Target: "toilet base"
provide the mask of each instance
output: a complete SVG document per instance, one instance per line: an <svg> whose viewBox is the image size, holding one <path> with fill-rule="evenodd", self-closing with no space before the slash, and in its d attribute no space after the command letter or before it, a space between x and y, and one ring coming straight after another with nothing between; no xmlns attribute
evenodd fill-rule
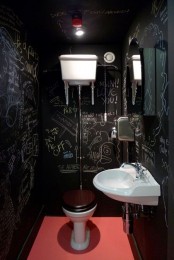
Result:
<svg viewBox="0 0 174 260"><path fill-rule="evenodd" d="M78 243L75 241L74 230L72 231L71 238L71 247L76 250L84 250L88 247L90 239L90 231L88 227L86 229L86 237L84 242L80 243Z"/></svg>

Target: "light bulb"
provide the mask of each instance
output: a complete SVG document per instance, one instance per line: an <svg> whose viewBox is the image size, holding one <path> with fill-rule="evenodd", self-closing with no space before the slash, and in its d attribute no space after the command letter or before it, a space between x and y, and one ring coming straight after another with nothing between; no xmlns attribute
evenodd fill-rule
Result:
<svg viewBox="0 0 174 260"><path fill-rule="evenodd" d="M77 28L75 32L75 35L77 36L81 36L85 33L84 32L82 28Z"/></svg>

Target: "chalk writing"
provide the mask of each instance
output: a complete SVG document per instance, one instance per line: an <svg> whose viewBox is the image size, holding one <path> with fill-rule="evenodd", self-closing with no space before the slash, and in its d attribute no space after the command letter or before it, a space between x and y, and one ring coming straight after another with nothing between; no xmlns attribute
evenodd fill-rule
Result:
<svg viewBox="0 0 174 260"><path fill-rule="evenodd" d="M148 115L153 115L156 113L155 106L156 102L155 91L155 49L153 48L146 48L143 50L144 66L144 78L145 76L144 82L145 80L144 87L144 113Z"/></svg>
<svg viewBox="0 0 174 260"><path fill-rule="evenodd" d="M62 173L75 173L79 171L79 164L70 164L64 165L60 164L62 165L58 165L59 172Z"/></svg>
<svg viewBox="0 0 174 260"><path fill-rule="evenodd" d="M55 156L59 156L60 152L63 151L64 151L64 145L65 145L64 141L62 141L58 144L55 145L53 142L55 141L55 135L54 137L50 137L49 135L48 139L45 139L45 143L49 152L50 152Z"/></svg>
<svg viewBox="0 0 174 260"><path fill-rule="evenodd" d="M0 259L6 259L11 245L13 234L18 228L18 224L21 220L21 216L22 212L29 200L34 184L38 153L39 153L38 122L38 109L39 101L38 80L37 76L38 72L38 56L31 46L22 40L23 36L21 32L22 23L11 9L1 5L0 10L0 72L0 102L1 106L0 111L1 123L0 134L1 138L0 155L1 180L0 185L0 243Z"/></svg>
<svg viewBox="0 0 174 260"><path fill-rule="evenodd" d="M128 41L130 47L130 44L133 38L134 39L138 39L138 37L140 30L140 24L136 24L138 25L136 26L134 31L132 35L129 36ZM127 62L126 63L127 65Z"/></svg>
<svg viewBox="0 0 174 260"><path fill-rule="evenodd" d="M159 0L154 0L152 3L152 11L151 11L154 16L157 17L163 4L164 0L160 0L158 1Z"/></svg>
<svg viewBox="0 0 174 260"><path fill-rule="evenodd" d="M10 193L9 186L10 183L9 180L7 180L6 172L3 173L2 164L1 165L1 174L0 193L0 200L1 204L0 211L0 224L1 222L0 229L0 258L2 259L6 259L7 254L8 254L12 239L13 235L13 233L16 227L15 224L16 220L15 219L15 212L14 207Z"/></svg>
<svg viewBox="0 0 174 260"><path fill-rule="evenodd" d="M127 67L128 55L128 51L125 56L124 64L123 75L123 87L122 91L123 99L123 114L126 115L127 113L127 87L126 89L127 85L126 86L127 82Z"/></svg>
<svg viewBox="0 0 174 260"><path fill-rule="evenodd" d="M159 145L160 150L159 148L161 154L165 155L166 157L168 154L168 148L169 144L168 137L166 140L165 138L161 136L160 139L160 147Z"/></svg>
<svg viewBox="0 0 174 260"><path fill-rule="evenodd" d="M106 102L106 104L117 104L118 100L118 81L114 80L110 80L106 82L108 83L107 84L105 89L105 83L104 81L100 81L99 84L99 88L97 88L97 98L99 98L100 97L103 102L103 106Z"/></svg>
<svg viewBox="0 0 174 260"><path fill-rule="evenodd" d="M15 31L19 32L21 27L23 26L23 25L22 21L19 18L14 12L14 11L6 6L2 5L1 4L0 13L0 22L2 26L12 29L14 31Z"/></svg>
<svg viewBox="0 0 174 260"><path fill-rule="evenodd" d="M86 155L90 158L88 159L90 159L95 162L99 160L100 160L101 156L100 152L90 151L89 154Z"/></svg>
<svg viewBox="0 0 174 260"><path fill-rule="evenodd" d="M168 15L167 8L165 5L164 9L160 12L160 18L162 23L165 24L168 20Z"/></svg>
<svg viewBox="0 0 174 260"><path fill-rule="evenodd" d="M168 176L165 176L162 181L162 186L161 184L162 190L162 197L164 208L164 217L166 226L168 229L168 219L167 215L168 217L168 212L166 211L168 211L167 207L168 201Z"/></svg>
<svg viewBox="0 0 174 260"><path fill-rule="evenodd" d="M86 172L97 173L105 169L103 168L105 167L100 167L96 166L92 165L94 166L90 166L85 164L83 167L83 172L85 173Z"/></svg>
<svg viewBox="0 0 174 260"><path fill-rule="evenodd" d="M60 112L56 111L56 113L52 116L52 120L57 124L63 128L73 136L76 136L77 135L77 131L76 126L73 121L69 118L65 116L65 115Z"/></svg>
<svg viewBox="0 0 174 260"><path fill-rule="evenodd" d="M154 167L155 167L155 151L154 151L148 147L146 145L142 144L142 157L143 161L149 164Z"/></svg>
<svg viewBox="0 0 174 260"><path fill-rule="evenodd" d="M50 104L54 106L55 107L65 107L65 102L62 101L59 96L55 96L57 97L53 97L50 101Z"/></svg>
<svg viewBox="0 0 174 260"><path fill-rule="evenodd" d="M59 133L59 129L60 128L56 127L51 129L48 129L44 130L48 133L49 133L54 136L58 134Z"/></svg>
<svg viewBox="0 0 174 260"><path fill-rule="evenodd" d="M109 16L113 15L124 14L131 12L130 11L129 9L115 10L106 10L108 9L94 10L83 9L79 11L86 16L86 14L91 15L105 15ZM68 13L66 11L62 10L60 11L55 13L51 13L50 15L52 18L61 17L68 15Z"/></svg>
<svg viewBox="0 0 174 260"><path fill-rule="evenodd" d="M158 120L156 120L156 125L153 130L153 135L149 141L148 141L151 147L154 147L156 143L158 137L162 129L162 123L164 119L168 114L169 109L168 104L168 93L167 95L168 87L168 78L166 70L166 58L167 52L164 39L163 32L159 27L157 24L150 23L145 29L143 36L141 40L141 43L143 43L145 39L149 35L154 38L153 40L157 43L158 47L157 49L156 47L156 77L157 95L161 98L156 100L156 104L158 113Z"/></svg>
<svg viewBox="0 0 174 260"><path fill-rule="evenodd" d="M162 157L161 166L167 174L168 172L169 174L169 166L167 161L165 161Z"/></svg>
<svg viewBox="0 0 174 260"><path fill-rule="evenodd" d="M67 139L61 140L60 139L59 132L60 134L60 129L56 127L57 128L47 129L45 131L47 134L47 138L43 139L45 140L45 144L49 153L51 153L53 156L58 157L58 156L63 154L63 158L65 159L69 159L74 157L74 155L72 151L68 150L69 148L73 149L72 143L68 140Z"/></svg>
<svg viewBox="0 0 174 260"><path fill-rule="evenodd" d="M76 117L74 118L77 118L78 109L75 107L65 106L63 109L63 111L65 115L68 114L72 114Z"/></svg>
<svg viewBox="0 0 174 260"><path fill-rule="evenodd" d="M21 38L21 34L18 32L16 32L15 35L14 43L16 46L16 47L20 54L22 54L24 51L27 55L28 60L33 59L34 59L38 61L39 59L37 52L32 48L33 47L29 45L29 47L25 41L23 42ZM35 74L33 74L33 77L37 75ZM27 62L26 60L25 62Z"/></svg>

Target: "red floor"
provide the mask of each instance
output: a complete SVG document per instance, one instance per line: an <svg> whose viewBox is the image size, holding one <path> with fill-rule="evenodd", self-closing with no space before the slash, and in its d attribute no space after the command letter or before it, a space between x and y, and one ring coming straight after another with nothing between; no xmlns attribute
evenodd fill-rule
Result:
<svg viewBox="0 0 174 260"><path fill-rule="evenodd" d="M91 238L89 248L81 252L71 249L70 244L70 238L72 227L71 223L67 217L45 217L42 224L32 248L28 257L28 260L36 260L40 259L45 260L75 260L79 259L88 260L133 260L134 258L131 249L127 236L123 231L122 218L114 217L93 217L88 221L88 225L91 231Z"/></svg>

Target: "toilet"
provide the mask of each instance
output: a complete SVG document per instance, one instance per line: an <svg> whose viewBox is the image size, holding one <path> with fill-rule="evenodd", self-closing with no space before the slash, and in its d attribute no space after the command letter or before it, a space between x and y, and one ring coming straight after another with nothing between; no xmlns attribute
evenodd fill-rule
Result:
<svg viewBox="0 0 174 260"><path fill-rule="evenodd" d="M96 200L96 198L93 192L89 190L72 190L65 192L63 195L63 203L62 207L63 211L68 218L73 222L73 228L71 236L71 247L76 250L83 250L87 248L89 244L90 240L90 231L88 227L87 228L87 223L88 219L92 216L95 210L97 205Z"/></svg>

